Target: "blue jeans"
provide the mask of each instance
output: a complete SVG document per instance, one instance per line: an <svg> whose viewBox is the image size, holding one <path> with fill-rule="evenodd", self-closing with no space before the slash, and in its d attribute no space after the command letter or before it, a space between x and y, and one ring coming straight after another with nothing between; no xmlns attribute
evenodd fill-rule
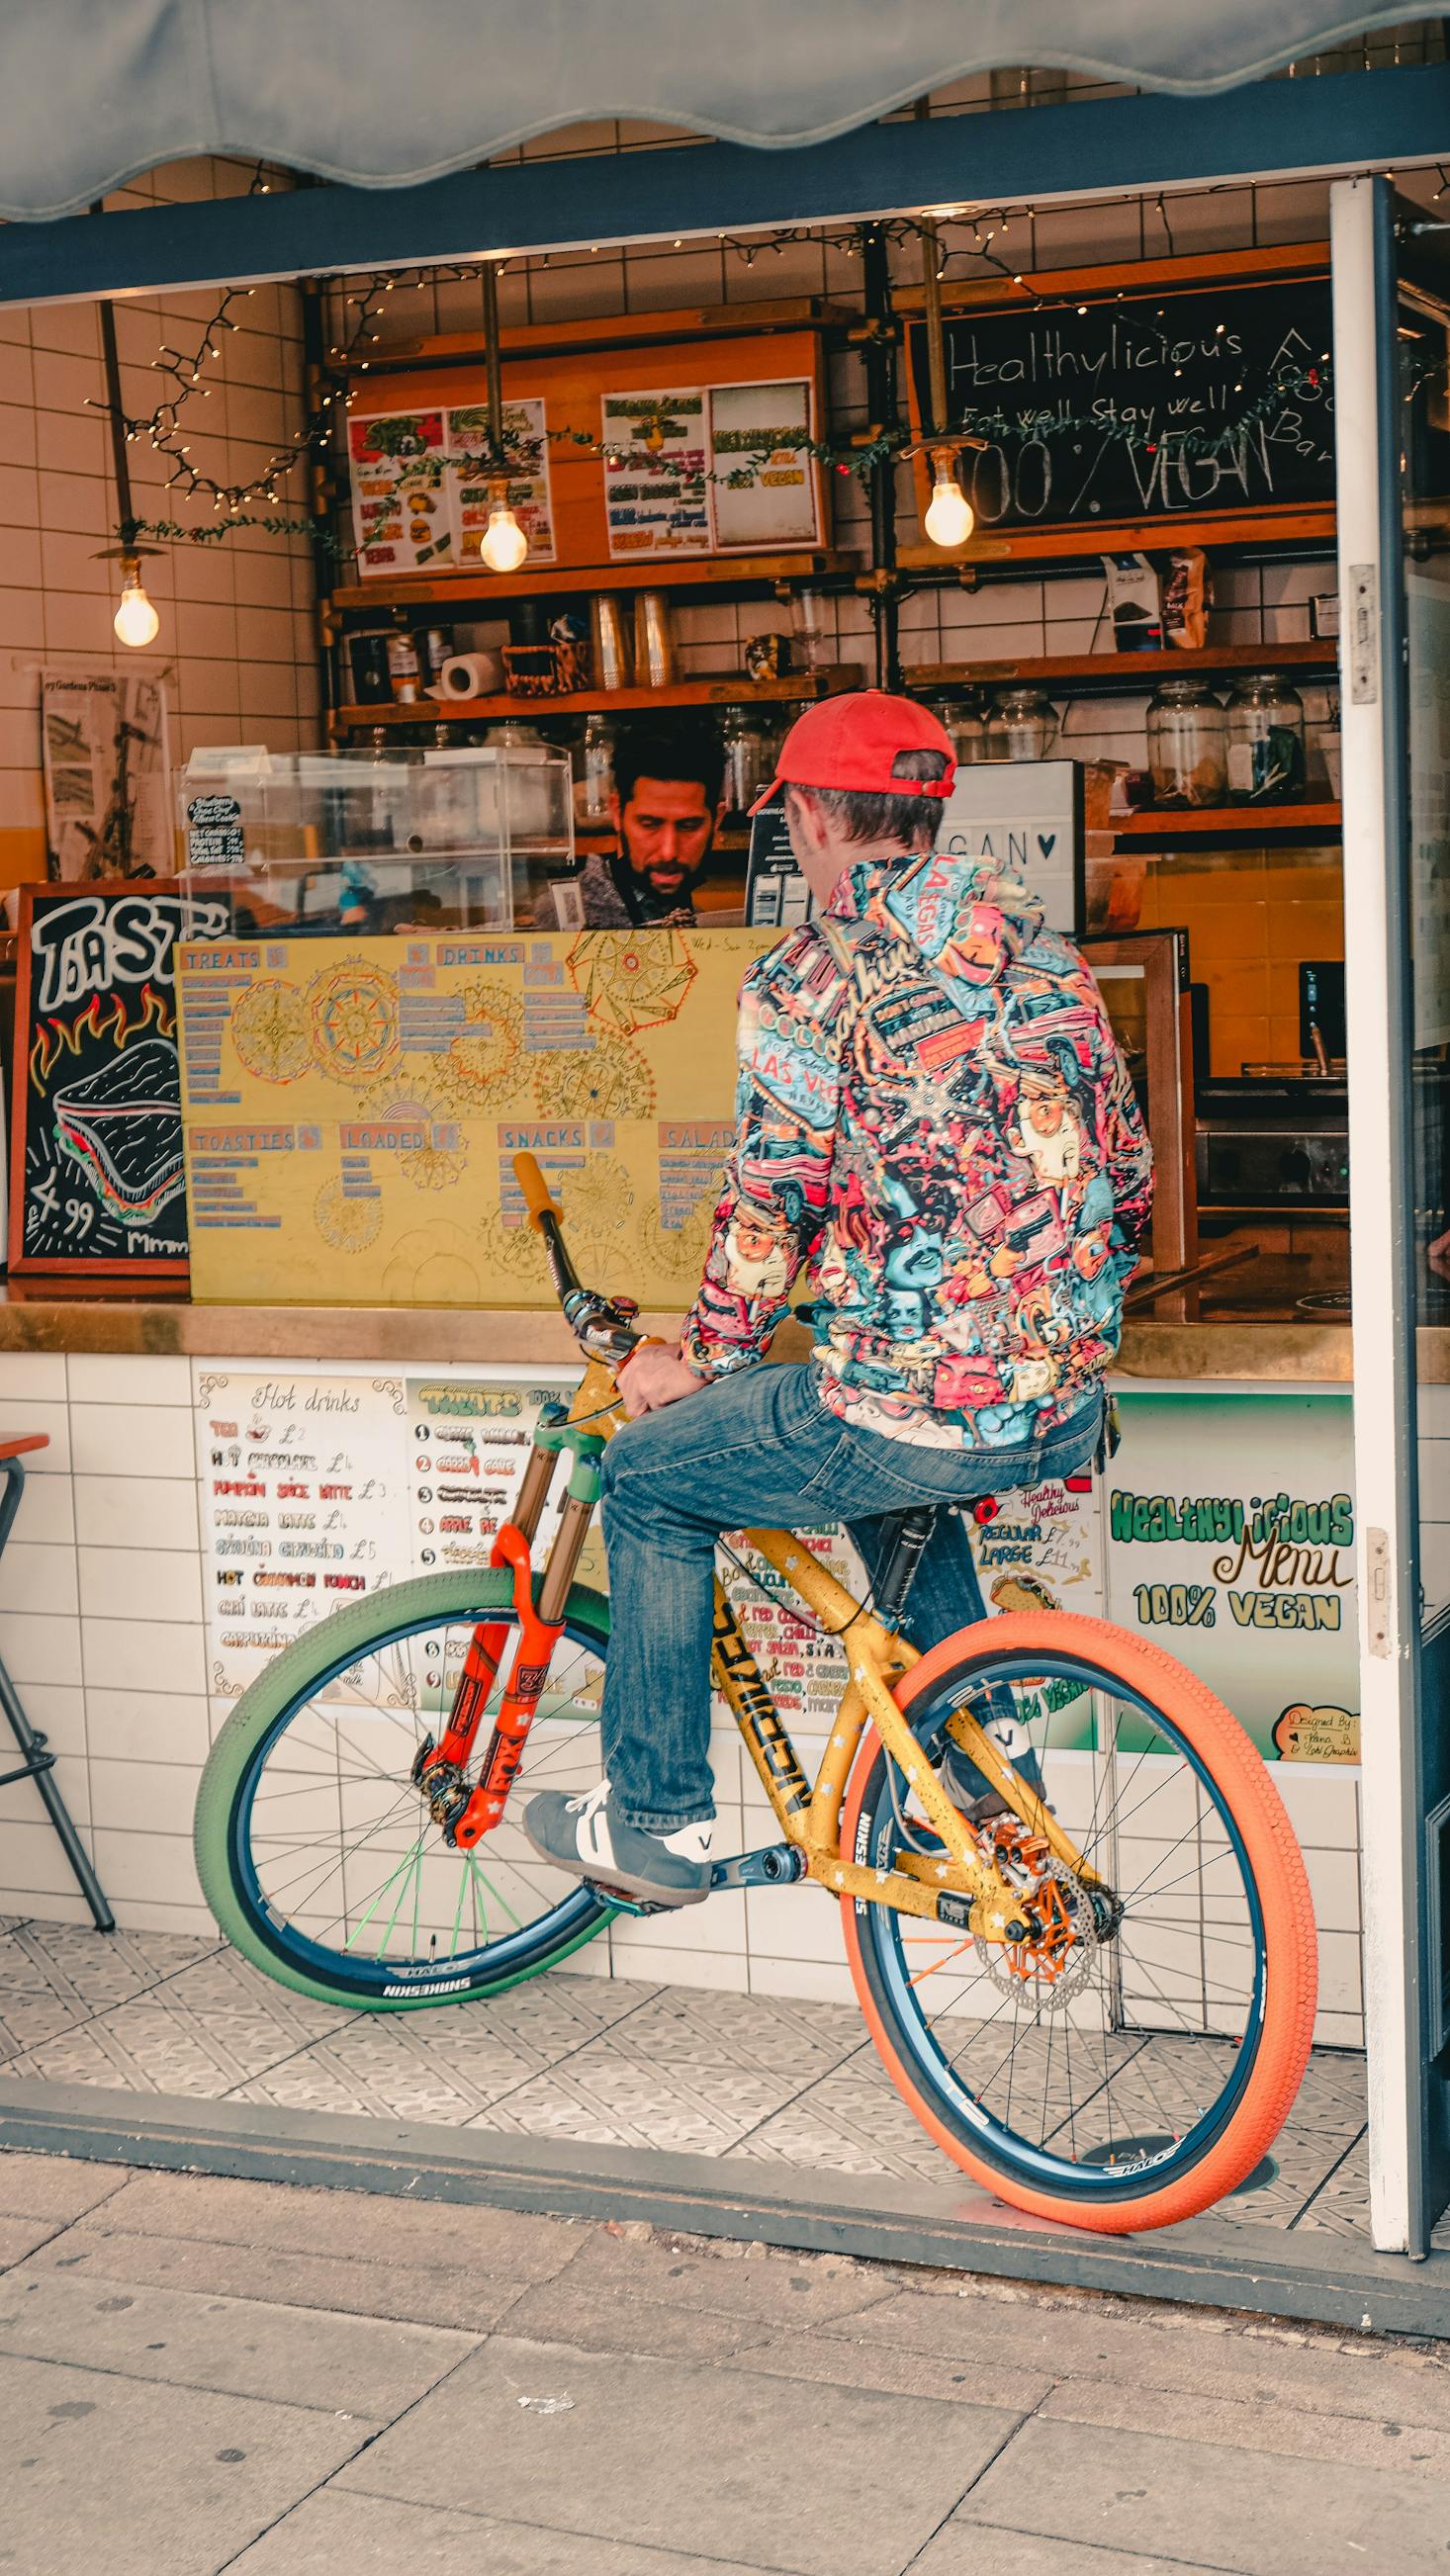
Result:
<svg viewBox="0 0 1450 2576"><path fill-rule="evenodd" d="M604 1762L620 1812L634 1826L661 1834L713 1816L709 1676L716 1541L723 1532L751 1526L795 1529L844 1522L875 1581L899 1514L927 1503L959 1504L1046 1478L1081 1472L1096 1451L1102 1402L1093 1395L1060 1428L1018 1448L968 1451L928 1448L847 1426L822 1403L813 1365L763 1365L729 1376L626 1427L610 1441L602 1459L603 1527L610 1572L611 1629L602 1712ZM966 1530L958 1512L943 1512L916 1572L902 1631L921 1649L986 1615Z"/></svg>

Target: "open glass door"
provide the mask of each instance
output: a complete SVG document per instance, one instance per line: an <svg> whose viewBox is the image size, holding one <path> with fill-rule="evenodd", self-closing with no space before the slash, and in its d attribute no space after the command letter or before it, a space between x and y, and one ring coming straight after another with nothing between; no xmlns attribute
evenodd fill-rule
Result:
<svg viewBox="0 0 1450 2576"><path fill-rule="evenodd" d="M1362 1816L1372 2224L1377 2245L1423 2255L1450 2196L1450 1364L1450 816L1450 235L1378 180L1343 182L1332 193L1343 747L1356 1469L1362 1661Z"/></svg>

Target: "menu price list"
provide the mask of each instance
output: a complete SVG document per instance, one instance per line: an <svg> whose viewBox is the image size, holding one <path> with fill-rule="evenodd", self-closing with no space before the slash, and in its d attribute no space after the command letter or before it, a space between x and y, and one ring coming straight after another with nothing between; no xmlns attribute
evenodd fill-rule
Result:
<svg viewBox="0 0 1450 2576"><path fill-rule="evenodd" d="M209 1660L214 1696L237 1697L278 1653L330 1612L408 1576L488 1567L495 1533L514 1507L540 1405L568 1394L569 1380L525 1386L455 1377L330 1377L255 1370L201 1377L195 1430L203 1512ZM542 1555L557 1523L551 1504L536 1543Z"/></svg>

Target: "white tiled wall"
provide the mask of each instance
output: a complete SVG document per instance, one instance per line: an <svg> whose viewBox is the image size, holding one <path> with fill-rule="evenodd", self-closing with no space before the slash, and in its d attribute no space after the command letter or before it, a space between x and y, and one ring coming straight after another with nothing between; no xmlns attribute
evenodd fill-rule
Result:
<svg viewBox="0 0 1450 2576"><path fill-rule="evenodd" d="M212 1929L192 1863L191 1824L199 1777L213 1735L235 1701L209 1697L191 1363L180 1358L0 1353L0 1432L48 1431L52 1446L36 1456L15 1534L0 1561L0 1652L58 1755L57 1777L123 1927L205 1933ZM573 1959L579 1973L650 1977L725 1990L853 2001L835 1902L813 1888L722 1893L697 1912L619 1922ZM1358 1775L1342 1768L1278 1764L1274 1775L1306 1854L1321 1935L1321 2043L1361 2044ZM89 1920L34 1790L22 1782L0 1793L0 1913ZM772 1812L734 1727L719 1725L711 1742L723 1852L756 1847L778 1838ZM822 1740L802 1735L796 1746L808 1776L820 1761Z"/></svg>
<svg viewBox="0 0 1450 2576"><path fill-rule="evenodd" d="M143 565L145 583L162 619L156 643L141 653L119 646L112 628L118 568L97 553L114 542L118 516L105 416L98 305L91 302L0 309L0 888L44 875L45 843L39 712L39 669L139 668L167 673L174 759L182 764L197 743L246 740L292 750L316 742L319 704L309 540L246 527L220 543L169 542ZM182 415L192 463L226 483L248 480L302 424L301 302L294 287L266 285L237 304L199 389ZM126 300L115 307L123 401L129 417L149 417L169 386L153 365L164 343L191 352L219 302L215 292ZM200 160L167 165L106 201L121 208L240 193L251 183L252 164ZM137 516L191 527L215 525L209 503L164 488L169 467L142 437L127 449ZM292 516L308 506L303 473L279 484L278 511Z"/></svg>

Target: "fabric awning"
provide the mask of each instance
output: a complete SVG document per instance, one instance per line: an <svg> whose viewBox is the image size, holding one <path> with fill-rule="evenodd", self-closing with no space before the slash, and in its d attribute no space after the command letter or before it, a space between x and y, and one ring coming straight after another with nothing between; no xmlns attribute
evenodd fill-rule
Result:
<svg viewBox="0 0 1450 2576"><path fill-rule="evenodd" d="M0 13L0 212L18 219L78 212L122 181L170 160L213 152L258 156L333 180L383 187L438 177L563 126L610 117L640 119L766 148L823 141L972 73L1022 63L1170 91L1207 91L1264 74L1374 27L1404 22L1404 6L1337 7L1318 0L1090 0L722 0L299 0L15 0Z"/></svg>

